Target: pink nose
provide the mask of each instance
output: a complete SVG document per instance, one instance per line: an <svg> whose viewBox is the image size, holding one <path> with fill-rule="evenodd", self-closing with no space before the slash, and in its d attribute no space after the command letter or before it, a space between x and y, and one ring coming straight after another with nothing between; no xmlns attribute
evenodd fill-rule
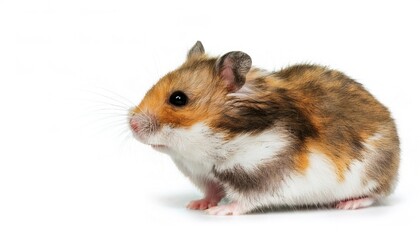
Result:
<svg viewBox="0 0 420 240"><path fill-rule="evenodd" d="M139 125L137 121L133 118L131 118L129 122L130 125L133 131L137 132L139 129Z"/></svg>

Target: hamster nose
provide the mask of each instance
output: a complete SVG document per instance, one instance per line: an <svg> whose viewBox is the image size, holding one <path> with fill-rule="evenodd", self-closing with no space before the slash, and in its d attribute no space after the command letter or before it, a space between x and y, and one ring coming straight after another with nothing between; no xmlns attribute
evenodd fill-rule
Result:
<svg viewBox="0 0 420 240"><path fill-rule="evenodd" d="M130 126L131 127L133 131L138 132L139 128L139 123L133 118L131 118L129 122Z"/></svg>

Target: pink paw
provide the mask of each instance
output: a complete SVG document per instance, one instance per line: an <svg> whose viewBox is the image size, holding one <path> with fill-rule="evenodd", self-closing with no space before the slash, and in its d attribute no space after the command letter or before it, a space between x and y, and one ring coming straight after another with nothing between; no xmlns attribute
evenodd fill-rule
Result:
<svg viewBox="0 0 420 240"><path fill-rule="evenodd" d="M230 203L230 204L212 207L206 210L206 214L207 213L211 215L239 215L243 213L240 209L238 204L236 203Z"/></svg>
<svg viewBox="0 0 420 240"><path fill-rule="evenodd" d="M212 201L208 199L202 199L198 200L195 200L190 202L187 206L188 209L195 210L203 210L207 209L211 207L217 206L218 203L214 201Z"/></svg>
<svg viewBox="0 0 420 240"><path fill-rule="evenodd" d="M374 199L369 197L364 197L366 198L353 199L349 200L341 201L336 205L336 209L349 210L353 210L361 208L367 207L373 204L375 201Z"/></svg>

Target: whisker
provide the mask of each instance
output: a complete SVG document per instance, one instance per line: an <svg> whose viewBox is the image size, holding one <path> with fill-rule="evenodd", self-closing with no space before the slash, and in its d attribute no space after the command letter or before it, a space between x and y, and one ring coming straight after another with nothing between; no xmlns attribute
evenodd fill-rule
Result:
<svg viewBox="0 0 420 240"><path fill-rule="evenodd" d="M113 113L109 111L99 111L94 114L97 114L101 116L105 116L114 117L124 118L126 119L130 117L130 115L122 113ZM95 112L89 112L92 114Z"/></svg>
<svg viewBox="0 0 420 240"><path fill-rule="evenodd" d="M86 123L86 127L108 127L106 128L112 127L125 126L123 127L129 128L128 121L125 119L116 119L102 118L99 118L95 119L90 119L92 120Z"/></svg>
<svg viewBox="0 0 420 240"><path fill-rule="evenodd" d="M127 135L126 136L126 137L129 136L131 137L131 131L128 131L128 129L124 129L122 130L121 130L119 134L118 133L117 137L122 137L124 133L125 134L129 134Z"/></svg>
<svg viewBox="0 0 420 240"><path fill-rule="evenodd" d="M123 127L129 129L129 126L127 122L125 121L109 121L103 124L106 124L108 126Z"/></svg>
<svg viewBox="0 0 420 240"><path fill-rule="evenodd" d="M112 126L112 128L110 127L103 126L99 129L97 129L96 133L99 134L106 134L104 133L110 134L114 136L118 136L121 132L127 132L128 134L128 128L124 127L120 125L118 126Z"/></svg>
<svg viewBox="0 0 420 240"><path fill-rule="evenodd" d="M118 123L127 124L128 126L128 122L127 119L115 119L117 118L111 119L103 118L100 120L104 123Z"/></svg>
<svg viewBox="0 0 420 240"><path fill-rule="evenodd" d="M130 113L131 112L125 109L121 109L103 108L88 108L84 110L88 113L104 113L108 112L118 114L124 114L128 116Z"/></svg>
<svg viewBox="0 0 420 240"><path fill-rule="evenodd" d="M83 113L84 113L82 117L86 120L84 126L90 129L90 134L99 135L108 138L115 139L125 145L129 145L128 143L135 140L132 134L132 130L130 128L129 121L134 112L139 112L139 120L142 125L147 125L152 120L149 115L143 114L144 112L139 109L137 104L135 104L128 98L111 90L107 89L101 87L101 88L91 91L87 90L88 94L84 100L85 104Z"/></svg>
<svg viewBox="0 0 420 240"><path fill-rule="evenodd" d="M95 100L88 100L88 101L96 103L95 105L90 105L93 106L109 106L116 107L116 109L121 110L125 110L127 111L132 108L132 106L124 105L120 105L114 102L115 103L109 102L107 102Z"/></svg>
<svg viewBox="0 0 420 240"><path fill-rule="evenodd" d="M89 119L89 120L101 122L100 121L111 119L109 120L123 120L128 121L129 117L128 115L122 114L114 114L110 112L102 112L94 113L91 112L87 113L83 114L85 115L81 115L81 117L85 117Z"/></svg>
<svg viewBox="0 0 420 240"><path fill-rule="evenodd" d="M132 105L137 105L131 101L131 100L120 94L119 94L116 92L109 90L110 89L100 88L103 90L108 92L109 93L113 94L118 97L119 97L124 100L128 102L128 103Z"/></svg>
<svg viewBox="0 0 420 240"><path fill-rule="evenodd" d="M125 107L123 108L119 106L112 105L112 104L103 103L101 104L90 105L88 109L87 107L86 110L111 110L121 112L129 112L130 110L130 109ZM115 108L116 107L118 108Z"/></svg>
<svg viewBox="0 0 420 240"><path fill-rule="evenodd" d="M131 101L127 103L122 101L121 99L117 99L110 96L108 96L104 94L91 91L89 92L96 95L97 95L106 99L109 100L113 101L115 103L123 104L121 105L129 108L133 105L135 105L131 103Z"/></svg>

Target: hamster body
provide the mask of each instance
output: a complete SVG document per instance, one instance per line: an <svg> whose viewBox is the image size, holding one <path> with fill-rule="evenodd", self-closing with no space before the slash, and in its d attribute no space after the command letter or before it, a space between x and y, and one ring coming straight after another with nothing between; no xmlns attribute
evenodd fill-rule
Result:
<svg viewBox="0 0 420 240"><path fill-rule="evenodd" d="M230 52L217 58L207 56L201 42L197 42L188 53L187 60L177 69L169 73L150 89L140 104L130 112L129 122L135 137L142 142L170 155L179 169L204 193L204 198L188 204L187 208L205 210L210 214L219 215L243 214L260 209L281 206L334 206L340 209L354 209L368 206L391 193L395 187L399 163L399 141L395 125L388 110L358 83L340 72L316 65L295 65L276 72L269 72L251 67L251 58L243 52ZM227 205L217 205L224 196L230 201Z"/></svg>

